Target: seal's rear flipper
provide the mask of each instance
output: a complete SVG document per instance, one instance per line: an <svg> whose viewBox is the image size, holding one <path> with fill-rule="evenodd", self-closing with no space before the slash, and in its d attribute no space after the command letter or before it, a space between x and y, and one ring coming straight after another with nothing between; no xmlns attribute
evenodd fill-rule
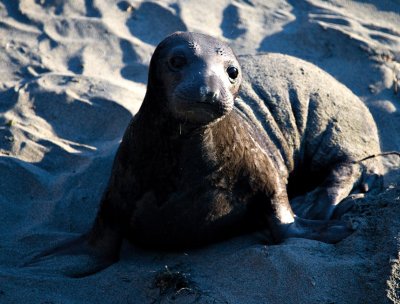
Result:
<svg viewBox="0 0 400 304"><path fill-rule="evenodd" d="M56 246L38 254L31 258L21 266L28 268L34 268L35 272L39 271L50 272L57 274L61 274L73 278L79 278L88 276L96 273L104 269L118 261L119 257L119 251L122 241L121 237L110 232L103 235L103 239L95 239L91 233L85 234L77 238L67 240Z"/></svg>

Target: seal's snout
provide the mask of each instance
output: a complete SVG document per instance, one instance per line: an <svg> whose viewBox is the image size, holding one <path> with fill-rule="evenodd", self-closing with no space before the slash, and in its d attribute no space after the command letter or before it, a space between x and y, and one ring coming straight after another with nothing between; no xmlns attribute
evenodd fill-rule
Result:
<svg viewBox="0 0 400 304"><path fill-rule="evenodd" d="M166 103L172 117L183 121L205 125L228 114L234 108L234 100L238 93L241 81L240 68L238 61L231 48L224 43L210 37L199 34L187 33L178 33L170 36L160 43L153 55L151 63L157 68L151 69L153 77L149 77L153 82L154 87L163 91L166 97L160 101L160 105Z"/></svg>
<svg viewBox="0 0 400 304"><path fill-rule="evenodd" d="M216 89L211 88L208 86L201 86L200 89L200 101L202 102L211 103L215 103L219 101L220 95L219 91Z"/></svg>

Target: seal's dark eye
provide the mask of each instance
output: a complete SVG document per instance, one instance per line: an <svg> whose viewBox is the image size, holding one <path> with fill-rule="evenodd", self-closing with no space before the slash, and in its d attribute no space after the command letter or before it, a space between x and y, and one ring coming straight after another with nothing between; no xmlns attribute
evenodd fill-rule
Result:
<svg viewBox="0 0 400 304"><path fill-rule="evenodd" d="M187 62L186 58L182 55L178 55L171 57L169 60L169 65L174 69L180 69L187 64Z"/></svg>
<svg viewBox="0 0 400 304"><path fill-rule="evenodd" d="M228 67L227 72L229 77L233 80L237 78L239 73L239 72L237 68L233 66L229 66L231 67Z"/></svg>

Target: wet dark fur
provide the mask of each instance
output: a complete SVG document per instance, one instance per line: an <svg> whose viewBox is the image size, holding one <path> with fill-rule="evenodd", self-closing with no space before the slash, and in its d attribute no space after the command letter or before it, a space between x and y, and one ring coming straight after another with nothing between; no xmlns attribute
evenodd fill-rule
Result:
<svg viewBox="0 0 400 304"><path fill-rule="evenodd" d="M105 222L117 229L121 229L126 238L155 247L197 245L219 239L251 228L255 221L252 215L262 214L255 209L268 207L267 199L274 191L273 180L269 177L275 175L275 170L270 170L274 165L263 158L257 158L257 154L250 151L255 144L247 140L249 134L256 134L256 129L236 108L221 120L209 126L196 129L190 126L183 126L158 112L157 108L149 108L139 113L127 129L116 158L109 187L105 194L97 221ZM171 195L178 197L182 195L181 204L175 203L168 207ZM207 223L206 216L212 212L215 218ZM226 208L232 208L236 211L224 215ZM183 129L191 134L180 134ZM215 155L218 159L211 159L210 155ZM161 212L155 208L163 209L163 205L167 206ZM237 143L232 151L232 142ZM252 211L246 214L247 207ZM128 202L139 202L132 205ZM262 222L260 216L258 223Z"/></svg>

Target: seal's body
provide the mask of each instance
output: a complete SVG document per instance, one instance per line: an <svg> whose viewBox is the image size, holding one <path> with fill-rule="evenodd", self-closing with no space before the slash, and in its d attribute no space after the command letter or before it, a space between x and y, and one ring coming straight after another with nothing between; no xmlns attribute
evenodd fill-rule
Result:
<svg viewBox="0 0 400 304"><path fill-rule="evenodd" d="M351 233L343 222L331 218L341 216L340 202L352 192L364 191L379 182L380 166L377 160L361 164L357 160L380 151L376 127L368 110L357 97L330 76L309 63L285 55L271 54L240 58L243 70L231 49L225 44L211 37L193 33L175 33L164 40L157 48L151 60L147 93L140 110L127 128L115 159L111 177L103 198L99 212L89 238L90 246L116 256L123 237L154 247L195 245L216 240L261 223L270 229L277 242L288 237L302 237L334 243Z"/></svg>

